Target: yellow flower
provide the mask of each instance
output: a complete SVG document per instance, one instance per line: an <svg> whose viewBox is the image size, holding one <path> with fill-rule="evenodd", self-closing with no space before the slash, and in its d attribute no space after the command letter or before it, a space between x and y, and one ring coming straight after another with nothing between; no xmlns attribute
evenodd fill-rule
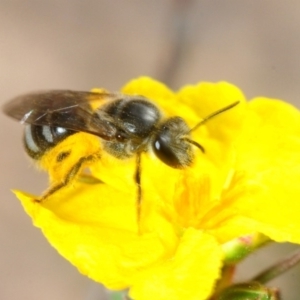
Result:
<svg viewBox="0 0 300 300"><path fill-rule="evenodd" d="M129 288L130 296L134 299L149 300L178 299L207 299L212 292L222 266L222 244L236 237L257 232L265 234L274 240L300 243L300 186L298 182L300 175L300 113L294 107L279 100L260 98L247 102L241 91L233 85L223 82L217 84L207 83L182 88L178 93L172 92L162 84L148 78L139 78L126 85L121 92L128 94L138 94L149 98L161 108L165 116L182 116L191 128L208 115L236 101L241 101L237 106L217 116L192 133L192 138L204 147L205 153L196 148L193 166L178 170L167 166L151 153L141 153L141 177L142 199L140 219L137 223L137 190L134 178L136 159L119 160L102 151L100 159L89 164L92 174L104 183L98 184L76 182L49 197L45 202L37 203L32 200L36 197L20 192L16 192L26 211L32 218L35 225L41 229L48 240L63 256L78 268L80 272L114 290ZM76 133L61 143L76 146L74 160L86 151L85 146L101 148L99 138L83 133ZM51 159L43 166L50 169Z"/></svg>

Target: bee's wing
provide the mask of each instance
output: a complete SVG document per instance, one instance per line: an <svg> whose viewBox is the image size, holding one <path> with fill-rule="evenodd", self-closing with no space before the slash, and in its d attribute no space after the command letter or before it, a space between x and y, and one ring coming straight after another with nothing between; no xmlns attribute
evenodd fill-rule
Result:
<svg viewBox="0 0 300 300"><path fill-rule="evenodd" d="M113 120L108 114L100 110L95 111L90 104L97 105L98 101L100 106L104 101L111 101L120 98L120 94L84 92L79 91L57 90L39 92L22 95L13 99L3 107L4 113L11 117L16 119L23 123L38 125L46 125L56 127L63 127L70 130L87 132L101 137L101 138L110 140L115 136L116 130Z"/></svg>

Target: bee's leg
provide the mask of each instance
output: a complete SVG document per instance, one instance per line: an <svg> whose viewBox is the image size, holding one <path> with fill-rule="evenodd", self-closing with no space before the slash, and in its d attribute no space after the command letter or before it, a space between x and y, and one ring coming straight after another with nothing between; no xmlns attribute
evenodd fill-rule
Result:
<svg viewBox="0 0 300 300"><path fill-rule="evenodd" d="M62 188L68 185L75 177L81 169L84 163L88 162L95 159L95 156L93 155L88 155L90 156L81 157L78 161L70 170L66 175L64 179L61 183L56 184L49 188L39 199L35 199L36 202L41 202L45 201L48 197L56 192Z"/></svg>
<svg viewBox="0 0 300 300"><path fill-rule="evenodd" d="M135 181L137 185L137 217L138 225L139 225L141 213L142 192L141 185L141 153L137 153L136 160L136 168L135 177Z"/></svg>

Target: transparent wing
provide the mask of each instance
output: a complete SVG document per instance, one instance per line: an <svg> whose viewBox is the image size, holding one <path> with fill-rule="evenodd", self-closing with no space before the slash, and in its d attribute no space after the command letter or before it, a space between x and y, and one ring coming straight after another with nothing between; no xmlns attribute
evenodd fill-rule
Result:
<svg viewBox="0 0 300 300"><path fill-rule="evenodd" d="M84 131L99 136L104 139L110 140L115 136L116 130L113 118L103 111L93 109L91 104L95 107L100 106L106 101L111 101L128 97L121 94L113 93L99 93L63 90L53 90L51 91L37 92L19 96L13 99L3 106L4 113L22 123L26 123L38 125L46 125L56 127L62 127L76 131Z"/></svg>

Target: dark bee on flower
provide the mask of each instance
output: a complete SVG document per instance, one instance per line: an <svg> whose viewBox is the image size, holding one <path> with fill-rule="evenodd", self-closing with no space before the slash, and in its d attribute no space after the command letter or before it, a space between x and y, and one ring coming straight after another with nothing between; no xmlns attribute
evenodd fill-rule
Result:
<svg viewBox="0 0 300 300"><path fill-rule="evenodd" d="M154 102L142 96L135 96L116 93L100 92L102 93L61 90L48 91L32 93L14 98L4 106L4 112L9 116L19 121L25 125L24 142L25 149L29 156L38 162L42 161L45 156L49 155L51 149L57 149L56 164L60 166L51 166L57 170L62 169L59 177L38 201L42 201L74 180L86 164L96 159L101 159L101 151L105 151L118 159L124 159L136 156L135 180L137 188L137 204L139 213L142 196L141 175L142 156L144 152L152 151L158 159L170 167L181 169L191 166L197 151L204 153L205 149L202 145L192 139L191 133L210 119L236 106L239 102L235 102L212 113L200 121L192 129L188 126L184 119L179 116L164 118L161 111ZM79 146L85 150L69 163L67 159L75 149L60 150L61 143L70 136L79 132L85 132L99 137L99 147L98 151L93 150L84 145Z"/></svg>

